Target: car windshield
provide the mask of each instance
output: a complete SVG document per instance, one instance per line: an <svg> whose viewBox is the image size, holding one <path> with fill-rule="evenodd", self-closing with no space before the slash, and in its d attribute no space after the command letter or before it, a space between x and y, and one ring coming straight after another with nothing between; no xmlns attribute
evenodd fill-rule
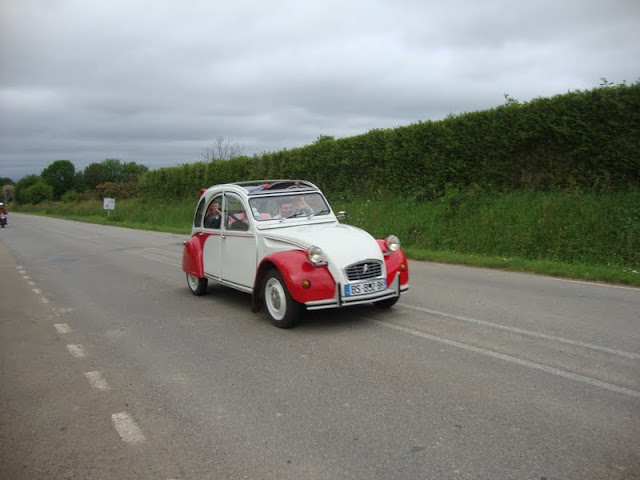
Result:
<svg viewBox="0 0 640 480"><path fill-rule="evenodd" d="M304 217L327 215L330 213L330 209L323 197L318 193L307 193L305 194L285 194L281 195L252 198L249 202L253 216L258 221L264 221L278 219L282 220L287 218Z"/></svg>

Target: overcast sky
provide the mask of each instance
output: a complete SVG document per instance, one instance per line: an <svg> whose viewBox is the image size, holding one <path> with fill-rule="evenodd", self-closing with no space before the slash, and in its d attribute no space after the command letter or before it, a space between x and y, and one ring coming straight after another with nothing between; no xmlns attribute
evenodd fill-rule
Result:
<svg viewBox="0 0 640 480"><path fill-rule="evenodd" d="M339 138L364 133L375 128L389 128L505 104L505 94L520 101L598 87L603 76L613 83L633 83L640 79L640 0L625 0L235 0L0 0L0 177L18 177L40 172L56 159L68 159L81 171L87 164L113 158L140 163L152 169L198 161L219 136L251 155L311 144L322 134Z"/></svg>

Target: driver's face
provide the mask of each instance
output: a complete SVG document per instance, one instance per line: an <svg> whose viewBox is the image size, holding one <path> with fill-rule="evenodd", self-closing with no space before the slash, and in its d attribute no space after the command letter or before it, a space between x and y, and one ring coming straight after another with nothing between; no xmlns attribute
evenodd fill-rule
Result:
<svg viewBox="0 0 640 480"><path fill-rule="evenodd" d="M294 208L292 203L284 203L280 205L280 214L285 217L290 215L294 213Z"/></svg>

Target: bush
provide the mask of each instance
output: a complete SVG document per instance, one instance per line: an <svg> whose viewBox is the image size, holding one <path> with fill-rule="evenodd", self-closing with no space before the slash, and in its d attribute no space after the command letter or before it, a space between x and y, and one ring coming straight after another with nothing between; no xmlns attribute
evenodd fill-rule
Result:
<svg viewBox="0 0 640 480"><path fill-rule="evenodd" d="M70 190L63 194L61 198L61 201L65 203L70 203L77 202L79 197L77 192L73 190Z"/></svg>
<svg viewBox="0 0 640 480"><path fill-rule="evenodd" d="M49 200L53 199L54 192L52 187L43 181L38 181L37 183L27 188L25 193L26 203L37 204Z"/></svg>

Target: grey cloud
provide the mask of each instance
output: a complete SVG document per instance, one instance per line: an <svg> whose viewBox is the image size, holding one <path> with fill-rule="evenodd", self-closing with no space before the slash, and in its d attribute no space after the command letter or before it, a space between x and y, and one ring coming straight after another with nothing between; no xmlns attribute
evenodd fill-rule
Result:
<svg viewBox="0 0 640 480"><path fill-rule="evenodd" d="M77 168L109 158L140 162L154 168L199 160L203 150L219 135L243 145L248 155L309 144L322 134L343 137L500 105L506 93L522 101L597 86L603 76L614 82L638 80L640 51L640 3L624 0L579 0L514 3L508 0L454 0L450 2L404 0L296 2L292 0L213 2L207 0L159 1L6 0L0 4L0 176L37 173L59 157L73 161Z"/></svg>

